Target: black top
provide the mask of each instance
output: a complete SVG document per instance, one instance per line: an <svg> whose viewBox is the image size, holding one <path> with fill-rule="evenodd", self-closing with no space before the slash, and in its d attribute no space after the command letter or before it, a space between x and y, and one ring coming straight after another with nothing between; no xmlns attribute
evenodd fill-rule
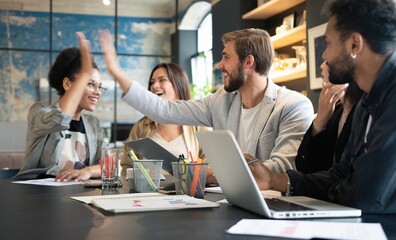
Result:
<svg viewBox="0 0 396 240"><path fill-rule="evenodd" d="M373 85L368 93L364 94L355 109L350 138L343 152L340 162L327 171L323 171L310 174L302 174L292 170L287 171L295 195L304 195L322 199L361 209L363 213L378 214L396 214L396 186L395 182L396 176L396 96L396 51L389 57L378 73Z"/></svg>
<svg viewBox="0 0 396 240"><path fill-rule="evenodd" d="M338 131L339 123L343 110L342 104L338 104L330 119L327 124L326 129L312 137L313 124L308 129L299 147L295 162L297 170L303 173L311 173L330 169L334 164L339 162L350 135L354 111L356 105L352 108L345 122L339 137L338 136Z"/></svg>
<svg viewBox="0 0 396 240"><path fill-rule="evenodd" d="M76 121L77 120L72 120L70 123L70 128L68 129L69 131L78 132L85 134L86 133L85 128L83 121L83 120L81 117L80 120Z"/></svg>

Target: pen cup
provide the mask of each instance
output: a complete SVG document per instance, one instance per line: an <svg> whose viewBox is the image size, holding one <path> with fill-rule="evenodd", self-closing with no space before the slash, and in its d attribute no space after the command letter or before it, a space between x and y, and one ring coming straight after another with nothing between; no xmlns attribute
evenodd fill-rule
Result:
<svg viewBox="0 0 396 240"><path fill-rule="evenodd" d="M176 194L181 195L186 194L198 198L204 198L205 187L207 175L208 163L188 163L172 162L172 166L175 182L175 186Z"/></svg>
<svg viewBox="0 0 396 240"><path fill-rule="evenodd" d="M134 183L135 191L143 193L148 192L157 192L160 187L161 172L163 160L141 160L135 161L134 159L133 163Z"/></svg>
<svg viewBox="0 0 396 240"><path fill-rule="evenodd" d="M101 173L102 189L115 189L121 187L122 185L119 179L119 157L118 153L119 153L118 149L110 148L103 148L102 150L101 167Z"/></svg>

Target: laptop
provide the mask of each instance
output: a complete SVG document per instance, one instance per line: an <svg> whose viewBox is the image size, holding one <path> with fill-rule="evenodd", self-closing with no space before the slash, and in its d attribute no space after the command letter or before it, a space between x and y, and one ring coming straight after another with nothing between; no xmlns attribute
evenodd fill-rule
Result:
<svg viewBox="0 0 396 240"><path fill-rule="evenodd" d="M232 132L225 130L217 130L215 131L197 131L197 137L210 166L213 168L214 173L226 199L230 203L244 209L268 218L281 219L306 218L354 217L361 216L361 210L327 202L303 196L299 196L264 198L250 170L235 138Z"/></svg>

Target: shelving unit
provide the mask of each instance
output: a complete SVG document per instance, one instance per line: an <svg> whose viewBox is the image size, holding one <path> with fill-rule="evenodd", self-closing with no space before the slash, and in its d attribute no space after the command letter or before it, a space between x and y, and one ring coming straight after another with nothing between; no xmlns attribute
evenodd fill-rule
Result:
<svg viewBox="0 0 396 240"><path fill-rule="evenodd" d="M281 83L297 79L304 78L307 76L307 72L306 69L302 68L294 68L296 69L286 71L279 74L275 74L271 75L270 73L270 77L274 83Z"/></svg>
<svg viewBox="0 0 396 240"><path fill-rule="evenodd" d="M305 0L271 0L266 3L262 5L259 6L251 11L250 11L242 16L243 19L248 20L266 19L271 17L288 9L298 5L299 4L303 2L305 2Z"/></svg>
<svg viewBox="0 0 396 240"><path fill-rule="evenodd" d="M305 24L296 27L290 30L278 35L272 36L271 39L275 49L281 48L289 45L306 39L306 26Z"/></svg>
<svg viewBox="0 0 396 240"><path fill-rule="evenodd" d="M275 49L281 48L306 39L306 25L304 24L305 25L298 26L282 34L276 35L271 37L271 39L273 43ZM276 83L286 82L289 81L301 78L305 78L307 75L307 69L305 68L297 68L292 70L286 71L285 72L281 74L277 74L272 77L272 80Z"/></svg>
<svg viewBox="0 0 396 240"><path fill-rule="evenodd" d="M246 20L264 20L283 12L306 1L304 0L270 0L264 4L259 6L243 15L242 18ZM275 49L283 48L298 42L306 39L306 25L304 24L296 27L281 34L272 36L271 40ZM294 80L307 77L307 70L304 68L295 68L297 69L289 70L284 72L272 74L271 79L276 83L283 83Z"/></svg>

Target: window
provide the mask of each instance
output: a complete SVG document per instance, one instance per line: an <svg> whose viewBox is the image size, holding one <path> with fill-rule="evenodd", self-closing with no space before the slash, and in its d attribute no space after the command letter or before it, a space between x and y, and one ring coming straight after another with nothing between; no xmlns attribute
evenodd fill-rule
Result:
<svg viewBox="0 0 396 240"><path fill-rule="evenodd" d="M99 118L103 127L109 129L112 122L123 122L134 123L143 115L120 100L121 90L106 70L100 44L99 33L100 29L107 29L115 35L117 50L121 65L130 77L146 86L152 68L158 63L171 61L171 35L175 30L176 1L172 0L140 1L138 3L134 0L112 1L107 6L97 0L41 0L37 1L27 0L0 0L0 118L0 122L7 122L11 123L17 121L26 122L27 111L33 103L38 101L49 102L54 102L58 97L55 91L50 91L46 78L50 68L59 52L67 47L78 46L75 31L83 31L90 42L95 61L100 69L103 84L108 90L101 98L97 107L93 114ZM107 131L108 137L111 131Z"/></svg>
<svg viewBox="0 0 396 240"><path fill-rule="evenodd" d="M203 20L199 26L197 30L198 46L198 54L191 58L193 98L197 99L202 97L206 95L211 92L213 87L213 73L212 40L212 16L209 12Z"/></svg>

